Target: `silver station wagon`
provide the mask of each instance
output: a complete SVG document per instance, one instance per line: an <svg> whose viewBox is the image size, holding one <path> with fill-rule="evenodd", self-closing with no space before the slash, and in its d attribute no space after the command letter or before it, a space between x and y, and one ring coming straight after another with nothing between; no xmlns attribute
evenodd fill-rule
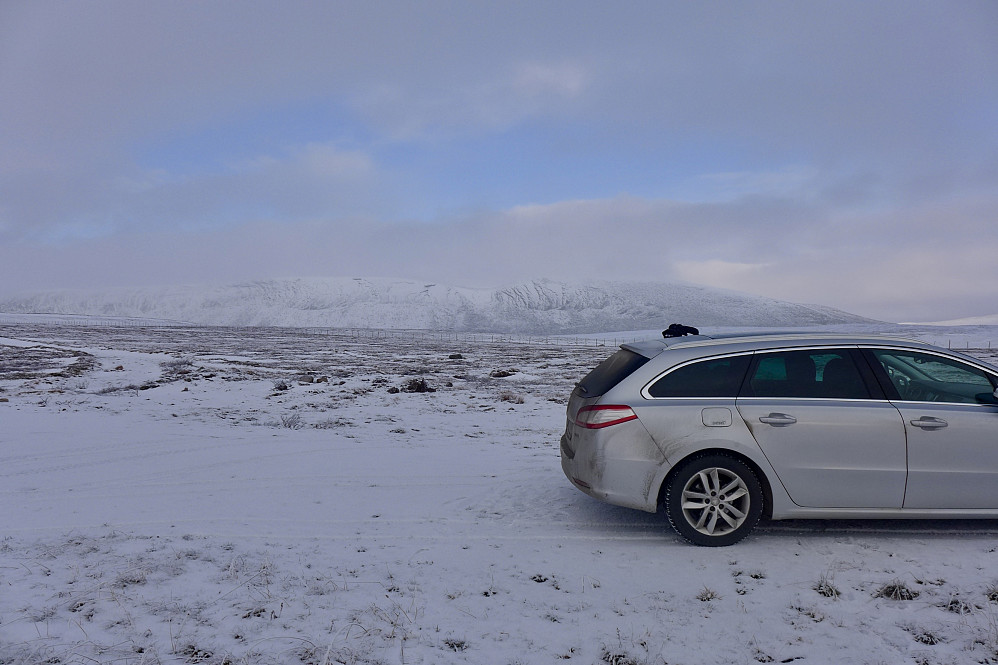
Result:
<svg viewBox="0 0 998 665"><path fill-rule="evenodd" d="M574 485L587 494L610 503L651 512L664 511L676 531L691 544L727 546L743 538L761 518L998 518L998 369L979 360L916 341L878 336L861 337L827 334L774 334L718 337L691 335L627 344L589 373L574 389L568 407L566 431L561 439L562 469Z"/></svg>

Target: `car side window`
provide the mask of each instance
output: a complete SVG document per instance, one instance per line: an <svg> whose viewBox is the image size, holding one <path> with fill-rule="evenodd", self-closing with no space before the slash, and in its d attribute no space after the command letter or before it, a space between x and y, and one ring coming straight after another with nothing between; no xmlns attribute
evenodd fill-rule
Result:
<svg viewBox="0 0 998 665"><path fill-rule="evenodd" d="M751 359L751 355L739 355L698 361L680 367L668 373L653 384L648 390L648 394L653 397L736 397Z"/></svg>
<svg viewBox="0 0 998 665"><path fill-rule="evenodd" d="M905 401L993 404L998 403L993 393L998 379L982 370L952 358L914 351L885 349L872 349L871 353L897 391L899 398Z"/></svg>
<svg viewBox="0 0 998 665"><path fill-rule="evenodd" d="M849 349L810 349L756 354L740 397L820 398L827 399L870 399L870 392Z"/></svg>

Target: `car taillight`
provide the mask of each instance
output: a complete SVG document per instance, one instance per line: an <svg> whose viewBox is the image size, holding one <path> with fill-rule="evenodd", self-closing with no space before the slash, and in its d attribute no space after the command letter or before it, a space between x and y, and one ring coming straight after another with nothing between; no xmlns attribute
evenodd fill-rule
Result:
<svg viewBox="0 0 998 665"><path fill-rule="evenodd" d="M607 427L636 419L636 415L630 407L622 405L598 405L584 407L579 410L575 422L578 426L589 429L597 429Z"/></svg>

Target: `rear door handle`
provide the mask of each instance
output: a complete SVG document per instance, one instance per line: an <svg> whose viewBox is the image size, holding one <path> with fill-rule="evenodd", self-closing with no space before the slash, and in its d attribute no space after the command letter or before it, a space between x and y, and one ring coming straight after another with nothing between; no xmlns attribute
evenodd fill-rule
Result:
<svg viewBox="0 0 998 665"><path fill-rule="evenodd" d="M774 426L785 426L797 423L797 418L790 415L781 413L770 413L769 415L760 417L760 422Z"/></svg>
<svg viewBox="0 0 998 665"><path fill-rule="evenodd" d="M911 420L909 424L922 429L931 430L943 428L948 426L948 422L942 419L927 416L923 416L920 418Z"/></svg>

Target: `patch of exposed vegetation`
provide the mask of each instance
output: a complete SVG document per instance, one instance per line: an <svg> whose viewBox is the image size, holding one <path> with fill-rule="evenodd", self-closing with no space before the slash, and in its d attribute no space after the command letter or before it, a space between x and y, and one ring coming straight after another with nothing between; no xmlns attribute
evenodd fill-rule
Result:
<svg viewBox="0 0 998 665"><path fill-rule="evenodd" d="M918 591L910 589L904 582L898 579L894 579L878 588L873 595L874 598L884 598L896 601L908 601L913 600L921 594Z"/></svg>

